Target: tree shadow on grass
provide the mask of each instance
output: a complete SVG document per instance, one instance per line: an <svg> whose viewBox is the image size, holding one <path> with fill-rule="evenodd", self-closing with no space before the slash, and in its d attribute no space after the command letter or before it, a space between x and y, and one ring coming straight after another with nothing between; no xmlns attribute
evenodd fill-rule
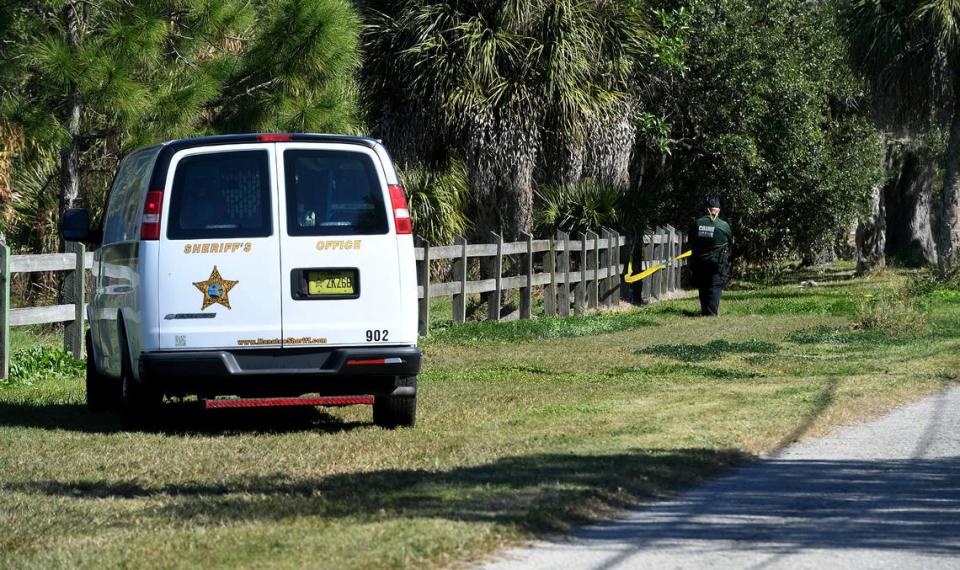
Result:
<svg viewBox="0 0 960 570"><path fill-rule="evenodd" d="M736 450L686 449L675 450L647 449L608 455L540 454L502 458L487 464L459 467L446 471L392 469L338 474L318 479L299 478L280 473L261 477L249 476L213 482L202 481L146 486L134 480L108 481L29 481L0 483L0 490L79 499L153 499L134 516L150 516L175 524L221 524L228 521L281 520L293 517L313 516L326 519L357 518L368 521L401 518L442 518L456 521L513 524L535 532L557 531L589 520L594 514L632 505L644 499L660 497L697 482L732 465L750 461L753 457Z"/></svg>
<svg viewBox="0 0 960 570"><path fill-rule="evenodd" d="M849 302L850 295L848 293L840 294L821 291L814 289L799 289L792 291L774 291L764 290L760 292L744 291L724 292L722 300L737 301L782 300L802 300L835 302L838 301L845 301Z"/></svg>
<svg viewBox="0 0 960 570"><path fill-rule="evenodd" d="M687 317L700 317L702 316L699 310L683 309L679 307L655 304L650 306L647 310L649 314L660 315L671 315Z"/></svg>
<svg viewBox="0 0 960 570"><path fill-rule="evenodd" d="M838 269L827 269L822 271L818 269L803 269L794 271L787 272L768 282L764 282L764 286L775 286L798 285L805 281L814 281L821 286L833 284L842 284L854 280L856 276L854 270ZM747 280L750 283L756 283L756 281ZM740 290L746 290L745 287Z"/></svg>
<svg viewBox="0 0 960 570"><path fill-rule="evenodd" d="M664 345L656 345L636 350L635 354L651 355L665 357L684 362L698 362L718 359L728 354L774 354L781 350L779 346L773 343L756 340L751 340L740 342L732 342L724 340L715 340L702 345L690 344Z"/></svg>
<svg viewBox="0 0 960 570"><path fill-rule="evenodd" d="M152 499L142 510L130 510L131 516L148 516L173 524L218 525L231 521L273 521L306 516L328 519L356 518L371 521L405 518L441 518L456 521L510 524L535 533L548 533L568 529L603 514L654 498L662 498L734 466L754 461L756 457L736 449L687 448L683 449L638 449L616 454L547 453L505 457L486 464L460 466L442 472L422 469L386 469L335 474L317 479L279 473L264 476L246 475L223 480L148 484L135 480L68 480L12 481L0 484L0 490L78 499ZM804 419L780 442L779 449L801 437L833 402L838 380L832 379L822 389Z"/></svg>
<svg viewBox="0 0 960 570"><path fill-rule="evenodd" d="M11 482L0 484L4 491L72 498L78 500L151 498L140 509L124 507L131 518L151 517L172 525L217 526L231 522L272 522L310 517L332 522L340 518L364 522L434 520L512 525L541 537L590 521L593 517L649 499L663 497L751 457L734 450L685 449L675 450L648 449L613 455L540 454L503 458L491 463L439 472L402 469L340 474L318 479L300 479L284 475L237 478L218 483L194 482L147 487L133 481ZM672 501L646 507L653 516L614 522L597 530L586 529L578 534L596 541L631 542L638 549L687 540L724 542L745 541L753 548L776 551L791 547L844 550L864 548L960 554L960 520L954 514L960 510L960 457L928 459L818 460L773 458L745 468Z"/></svg>
<svg viewBox="0 0 960 570"><path fill-rule="evenodd" d="M239 409L219 410L201 410L198 405L187 403L172 403L164 404L157 419L135 429L127 428L117 413L92 413L82 404L47 404L0 402L0 427L21 427L106 434L128 431L140 431L170 435L228 435L232 433L282 433L306 431L333 433L351 430L366 425L360 422L345 422L317 408Z"/></svg>

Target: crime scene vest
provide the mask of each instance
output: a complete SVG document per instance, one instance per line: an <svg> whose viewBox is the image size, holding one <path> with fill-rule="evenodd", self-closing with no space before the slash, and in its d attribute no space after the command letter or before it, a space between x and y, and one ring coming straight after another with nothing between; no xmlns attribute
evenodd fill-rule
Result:
<svg viewBox="0 0 960 570"><path fill-rule="evenodd" d="M732 239L732 231L728 223L721 219L712 220L708 214L692 222L688 234L692 251L692 255L695 261L703 262L718 263L722 249L729 244Z"/></svg>

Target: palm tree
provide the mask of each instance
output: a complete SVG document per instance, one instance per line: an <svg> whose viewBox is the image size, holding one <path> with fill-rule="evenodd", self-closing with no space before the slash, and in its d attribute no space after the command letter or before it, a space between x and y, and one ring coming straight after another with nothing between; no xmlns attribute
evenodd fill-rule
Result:
<svg viewBox="0 0 960 570"><path fill-rule="evenodd" d="M472 217L478 236L494 230L510 238L531 230L534 180L538 172L546 181L564 181L567 164L583 157L591 129L624 108L638 55L644 52L647 31L644 2L623 0L383 0L367 3L366 23L362 36L365 59L363 78L368 117L377 133L388 142L402 164L444 164L452 155L464 158L471 187Z"/></svg>
<svg viewBox="0 0 960 570"><path fill-rule="evenodd" d="M851 53L856 64L866 71L874 86L879 120L887 127L900 131L928 131L932 122L949 122L949 136L943 158L944 184L939 203L938 256L941 271L956 270L960 264L960 106L960 3L955 0L853 0L847 7Z"/></svg>

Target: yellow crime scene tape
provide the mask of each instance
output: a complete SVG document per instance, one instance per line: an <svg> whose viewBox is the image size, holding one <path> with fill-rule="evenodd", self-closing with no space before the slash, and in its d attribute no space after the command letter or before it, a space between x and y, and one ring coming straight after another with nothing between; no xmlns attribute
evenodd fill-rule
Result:
<svg viewBox="0 0 960 570"><path fill-rule="evenodd" d="M632 261L628 262L627 270L623 280L627 283L633 283L641 280L651 275L673 263L691 255L693 251L687 251L672 259L669 263L664 263L653 266L638 274L633 275L632 265Z"/></svg>

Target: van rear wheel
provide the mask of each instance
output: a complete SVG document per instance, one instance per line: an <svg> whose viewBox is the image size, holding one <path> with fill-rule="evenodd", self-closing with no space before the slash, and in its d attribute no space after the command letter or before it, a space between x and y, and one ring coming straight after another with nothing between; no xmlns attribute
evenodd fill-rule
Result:
<svg viewBox="0 0 960 570"><path fill-rule="evenodd" d="M373 407L373 420L375 425L390 429L401 427L414 427L416 420L416 396L399 396L385 395L383 396L375 396ZM416 387L417 377L413 376L399 379L396 387Z"/></svg>
<svg viewBox="0 0 960 570"><path fill-rule="evenodd" d="M121 378L122 396L122 413L125 426L134 428L148 426L154 419L162 400L162 394L139 382L133 377L132 366L125 336L121 334L120 338L122 349Z"/></svg>
<svg viewBox="0 0 960 570"><path fill-rule="evenodd" d="M111 392L111 384L108 378L100 374L96 367L94 356L92 350L92 339L91 332L87 331L85 340L86 344L86 403L89 410L95 412L100 412L109 408L111 404L115 401Z"/></svg>

